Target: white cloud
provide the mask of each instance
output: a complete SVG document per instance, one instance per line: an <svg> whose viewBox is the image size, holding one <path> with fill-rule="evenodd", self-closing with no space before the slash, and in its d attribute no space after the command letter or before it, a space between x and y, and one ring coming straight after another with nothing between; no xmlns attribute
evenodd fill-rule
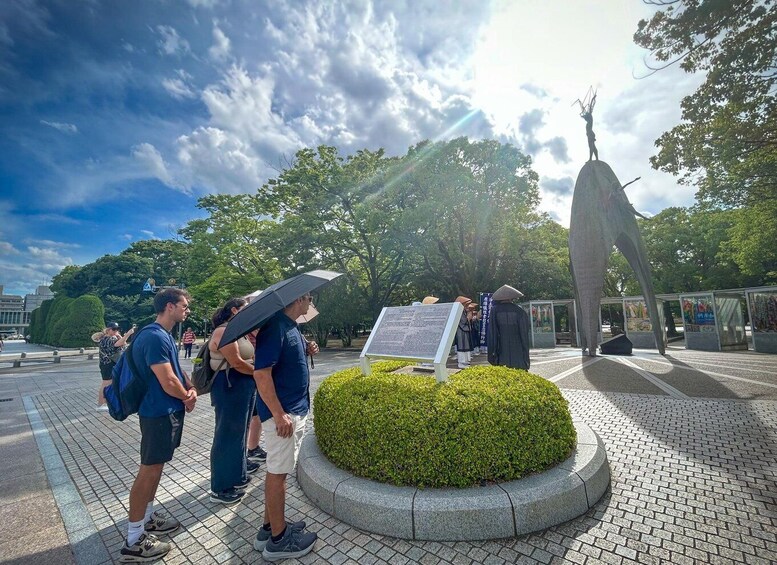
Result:
<svg viewBox="0 0 777 565"><path fill-rule="evenodd" d="M145 171L165 184L170 187L180 189L185 192L189 190L180 185L172 176L160 152L152 145L148 143L142 143L132 148L132 154L136 161L142 165Z"/></svg>
<svg viewBox="0 0 777 565"><path fill-rule="evenodd" d="M68 123L56 122L52 122L45 120L40 120L40 123L58 130L64 133L72 134L78 132L78 129L76 125Z"/></svg>
<svg viewBox="0 0 777 565"><path fill-rule="evenodd" d="M24 240L24 243L28 245L38 246L42 246L50 248L69 249L74 249L81 248L81 245L77 243L63 242L50 240L40 239L33 239L29 238Z"/></svg>
<svg viewBox="0 0 777 565"><path fill-rule="evenodd" d="M170 95L177 99L189 99L196 98L197 95L191 87L187 84L183 78L166 78L162 80L162 85Z"/></svg>
<svg viewBox="0 0 777 565"><path fill-rule="evenodd" d="M229 39L219 27L217 22L214 20L213 35L214 44L209 48L208 52L211 59L217 62L223 62L227 60L230 54L231 43Z"/></svg>
<svg viewBox="0 0 777 565"><path fill-rule="evenodd" d="M156 27L157 33L162 37L158 40L157 45L161 53L168 55L183 54L190 52L190 45L188 41L180 37L176 29L171 26L165 25L159 25Z"/></svg>
<svg viewBox="0 0 777 565"><path fill-rule="evenodd" d="M201 7L206 8L213 8L220 4L220 0L186 0L190 5L195 8Z"/></svg>
<svg viewBox="0 0 777 565"><path fill-rule="evenodd" d="M0 255L17 255L21 252L13 246L10 242L0 241Z"/></svg>

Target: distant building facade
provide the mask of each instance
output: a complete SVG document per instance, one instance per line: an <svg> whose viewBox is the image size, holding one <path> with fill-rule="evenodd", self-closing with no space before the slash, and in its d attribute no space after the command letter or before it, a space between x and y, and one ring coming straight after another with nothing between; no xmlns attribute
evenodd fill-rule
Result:
<svg viewBox="0 0 777 565"><path fill-rule="evenodd" d="M39 307L43 301L54 298L53 294L48 286L39 286L34 294L27 294L24 298L17 295L8 295L4 294L4 288L0 284L0 333L5 335L14 334L18 334L25 335L28 331L31 312Z"/></svg>
<svg viewBox="0 0 777 565"><path fill-rule="evenodd" d="M48 286L42 285L37 287L35 294L26 294L24 300L24 308L25 312L31 312L38 308L46 300L53 299L54 295Z"/></svg>

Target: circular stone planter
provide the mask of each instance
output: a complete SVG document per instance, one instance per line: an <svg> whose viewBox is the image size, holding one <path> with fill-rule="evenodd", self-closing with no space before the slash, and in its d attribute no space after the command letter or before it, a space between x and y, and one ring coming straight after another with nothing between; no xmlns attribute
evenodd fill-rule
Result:
<svg viewBox="0 0 777 565"><path fill-rule="evenodd" d="M574 421L578 439L576 448L568 459L545 472L514 481L481 487L432 489L394 486L358 477L334 466L318 448L315 434L311 432L304 438L299 455L297 478L303 491L319 509L353 526L367 531L404 539L447 541L468 541L512 537L544 529L582 515L597 502L608 488L610 481L609 466L603 442L584 422Z"/></svg>

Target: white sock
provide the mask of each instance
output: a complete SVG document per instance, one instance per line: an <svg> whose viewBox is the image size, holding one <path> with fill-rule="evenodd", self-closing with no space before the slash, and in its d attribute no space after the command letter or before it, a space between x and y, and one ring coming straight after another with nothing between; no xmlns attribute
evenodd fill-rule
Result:
<svg viewBox="0 0 777 565"><path fill-rule="evenodd" d="M147 507L145 512L144 523L148 522L153 512L153 507L154 503L153 500L147 504Z"/></svg>
<svg viewBox="0 0 777 565"><path fill-rule="evenodd" d="M131 546L137 543L141 536L144 532L144 521L139 521L137 522L129 522L128 525L127 546Z"/></svg>

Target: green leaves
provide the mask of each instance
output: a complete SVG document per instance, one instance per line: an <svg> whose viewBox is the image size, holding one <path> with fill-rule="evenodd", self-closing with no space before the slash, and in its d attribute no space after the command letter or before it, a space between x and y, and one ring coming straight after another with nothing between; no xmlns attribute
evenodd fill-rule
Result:
<svg viewBox="0 0 777 565"><path fill-rule="evenodd" d="M356 367L336 373L325 380L317 391L314 401L315 427L319 446L333 463L357 475L392 484L426 487L467 487L491 481L513 480L532 472L541 471L566 458L577 440L566 402L555 385L535 375L502 367L474 367L452 376L448 383L435 383L435 378L390 372L407 363L385 362L372 364L373 374L366 378Z"/></svg>
<svg viewBox="0 0 777 565"><path fill-rule="evenodd" d="M682 100L683 122L659 138L656 143L660 150L651 160L654 167L681 176L681 181L698 187L698 196L703 201L726 206L754 206L763 201L777 198L777 58L777 13L774 0L755 2L748 0L683 0L656 13L650 21L641 21L634 37L637 44L648 49L659 64L653 67L659 69L679 60L685 72L707 72L706 80L695 92Z"/></svg>

